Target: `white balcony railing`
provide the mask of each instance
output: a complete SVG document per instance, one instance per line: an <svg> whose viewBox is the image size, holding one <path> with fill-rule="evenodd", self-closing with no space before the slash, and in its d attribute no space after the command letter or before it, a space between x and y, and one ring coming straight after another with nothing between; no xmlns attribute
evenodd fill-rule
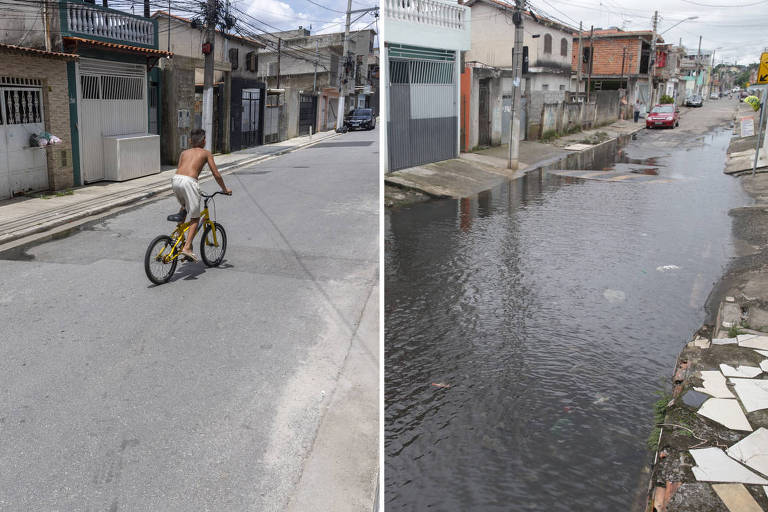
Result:
<svg viewBox="0 0 768 512"><path fill-rule="evenodd" d="M453 2L448 2L444 0L382 0L384 5L384 15L389 19L461 30L465 30L465 7Z"/></svg>
<svg viewBox="0 0 768 512"><path fill-rule="evenodd" d="M68 2L66 6L66 15L68 32L116 40L116 42L124 42L150 45L154 45L154 25L152 21L129 15L105 10L99 7Z"/></svg>

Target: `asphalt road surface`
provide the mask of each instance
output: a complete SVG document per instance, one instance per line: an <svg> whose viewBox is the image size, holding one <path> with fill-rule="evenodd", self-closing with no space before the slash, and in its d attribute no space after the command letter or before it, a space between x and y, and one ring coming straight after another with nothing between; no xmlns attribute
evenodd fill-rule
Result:
<svg viewBox="0 0 768 512"><path fill-rule="evenodd" d="M92 222L59 237L0 254L0 324L0 510L184 511L195 510L371 510L378 469L378 263L379 205L378 132L349 133L224 176L234 196L216 198L215 216L229 234L226 261L217 269L199 264L180 264L171 283L154 287L144 275L143 256L150 239L173 228L164 218L179 207L171 196ZM210 193L218 188L212 180L201 187Z"/></svg>

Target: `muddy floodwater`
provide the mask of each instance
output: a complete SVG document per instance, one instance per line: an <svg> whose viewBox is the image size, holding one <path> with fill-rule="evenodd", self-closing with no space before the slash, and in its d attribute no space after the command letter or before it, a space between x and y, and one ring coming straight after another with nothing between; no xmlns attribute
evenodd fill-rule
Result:
<svg viewBox="0 0 768 512"><path fill-rule="evenodd" d="M730 208L750 203L736 180L722 173L730 132L720 129L704 136L644 132L618 155L620 171L641 175L649 181L598 181L536 173L471 198L434 201L390 210L386 217L385 401L386 511L628 510L648 485L642 469L651 458L645 444L652 427L652 403L671 375L677 354L705 319L704 302L732 255Z"/></svg>

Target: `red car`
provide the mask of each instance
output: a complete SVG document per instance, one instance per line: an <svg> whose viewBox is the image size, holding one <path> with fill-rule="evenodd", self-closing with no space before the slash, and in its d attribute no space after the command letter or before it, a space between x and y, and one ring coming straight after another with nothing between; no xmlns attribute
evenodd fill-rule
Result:
<svg viewBox="0 0 768 512"><path fill-rule="evenodd" d="M646 128L661 127L667 127L674 128L675 126L679 126L679 110L673 105L671 104L655 105L646 117Z"/></svg>

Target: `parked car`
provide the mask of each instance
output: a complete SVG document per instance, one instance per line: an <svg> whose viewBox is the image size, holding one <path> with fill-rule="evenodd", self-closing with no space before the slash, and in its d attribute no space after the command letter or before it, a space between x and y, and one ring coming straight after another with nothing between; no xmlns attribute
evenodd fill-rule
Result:
<svg viewBox="0 0 768 512"><path fill-rule="evenodd" d="M679 125L679 111L673 104L662 104L654 106L646 117L646 128L663 127L668 127L673 128Z"/></svg>
<svg viewBox="0 0 768 512"><path fill-rule="evenodd" d="M743 102L744 98L748 97L749 96L749 92L745 90L741 90L739 93L739 100Z"/></svg>
<svg viewBox="0 0 768 512"><path fill-rule="evenodd" d="M710 95L710 99L719 99L720 96L719 95L717 92L712 92Z"/></svg>
<svg viewBox="0 0 768 512"><path fill-rule="evenodd" d="M691 107L700 107L704 104L703 103L701 96L697 95L692 95L687 98L685 102L685 105Z"/></svg>
<svg viewBox="0 0 768 512"><path fill-rule="evenodd" d="M349 129L363 129L372 130L375 126L375 118L373 115L373 110L369 108L365 108L361 109L355 109L345 118L344 125Z"/></svg>

